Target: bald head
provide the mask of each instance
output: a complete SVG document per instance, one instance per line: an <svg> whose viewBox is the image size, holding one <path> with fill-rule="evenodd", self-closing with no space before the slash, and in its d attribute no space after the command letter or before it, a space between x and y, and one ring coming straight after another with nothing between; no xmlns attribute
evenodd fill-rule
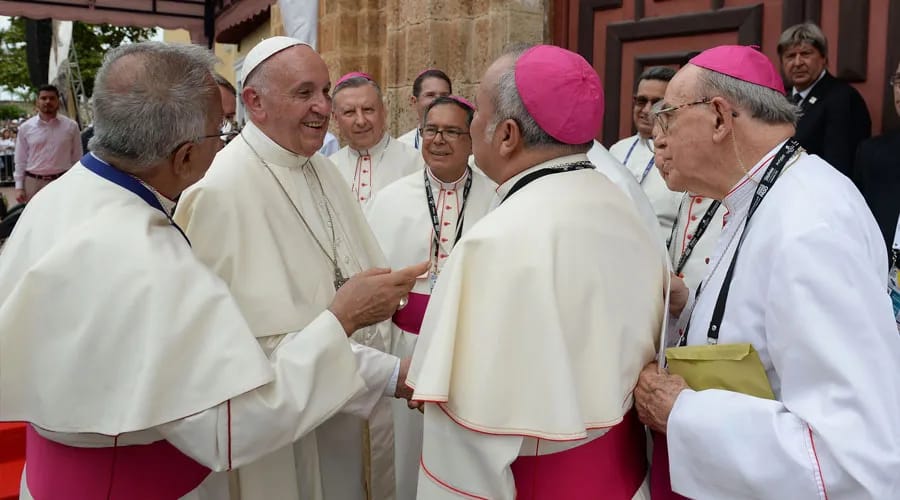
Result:
<svg viewBox="0 0 900 500"><path fill-rule="evenodd" d="M177 146L204 135L209 121L221 120L218 91L211 72L216 59L210 51L199 46L156 42L144 42L120 46L107 53L105 60L96 77L93 97L94 119L94 135L90 143L91 150L101 156L116 159L122 167L135 171L148 168L170 155Z"/></svg>

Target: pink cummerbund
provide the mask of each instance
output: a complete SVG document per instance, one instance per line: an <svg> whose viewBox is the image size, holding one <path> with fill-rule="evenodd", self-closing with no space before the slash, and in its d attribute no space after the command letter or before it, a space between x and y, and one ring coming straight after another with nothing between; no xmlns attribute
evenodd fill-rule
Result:
<svg viewBox="0 0 900 500"><path fill-rule="evenodd" d="M518 500L554 500L558 499L577 500L631 500L642 484L647 471L645 437L644 431L635 414L632 410L627 414L622 422L613 427L604 435L578 447L552 454L533 456L520 456L511 464Z"/></svg>
<svg viewBox="0 0 900 500"><path fill-rule="evenodd" d="M418 335L420 331L425 312L431 295L416 293L410 293L408 296L408 304L403 308L398 310L393 316L392 320L399 328L407 332Z"/></svg>
<svg viewBox="0 0 900 500"><path fill-rule="evenodd" d="M687 498L674 492L671 487L667 446L666 435L654 431L652 432L653 448L653 453L650 477L651 500L688 500Z"/></svg>
<svg viewBox="0 0 900 500"><path fill-rule="evenodd" d="M98 448L74 447L61 444L43 437L29 425L27 429L26 452L26 481L31 496L39 500L92 500L101 499L124 500L175 500L196 489L210 473L209 469L185 455L167 441L163 440L149 444Z"/></svg>

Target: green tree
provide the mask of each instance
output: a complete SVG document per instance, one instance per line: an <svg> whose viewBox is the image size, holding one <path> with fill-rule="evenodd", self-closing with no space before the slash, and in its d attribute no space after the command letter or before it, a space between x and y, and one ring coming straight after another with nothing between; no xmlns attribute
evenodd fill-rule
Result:
<svg viewBox="0 0 900 500"><path fill-rule="evenodd" d="M101 64L106 51L121 44L146 40L153 34L153 29L114 26L106 24L91 25L76 21L73 25L73 42L77 55L86 94L92 96L94 77ZM31 87L26 61L25 42L25 18L11 18L8 28L0 30L0 88L21 96L25 99L34 98L34 91Z"/></svg>

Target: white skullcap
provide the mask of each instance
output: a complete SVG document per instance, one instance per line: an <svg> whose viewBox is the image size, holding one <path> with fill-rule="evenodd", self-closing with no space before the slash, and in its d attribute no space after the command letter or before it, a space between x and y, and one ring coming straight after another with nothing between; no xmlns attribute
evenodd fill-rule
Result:
<svg viewBox="0 0 900 500"><path fill-rule="evenodd" d="M311 45L298 39L284 36L276 36L260 41L245 57L242 67L241 74L238 79L238 84L242 86L252 71L265 61L277 53L290 47L300 45L304 45L312 48Z"/></svg>
<svg viewBox="0 0 900 500"><path fill-rule="evenodd" d="M237 118L240 126L247 121L246 112L243 102L242 96L244 84L248 76L260 65L265 61L274 55L290 47L304 45L313 48L312 45L295 38L283 36L275 36L261 41L245 56L240 75L238 75L237 82Z"/></svg>

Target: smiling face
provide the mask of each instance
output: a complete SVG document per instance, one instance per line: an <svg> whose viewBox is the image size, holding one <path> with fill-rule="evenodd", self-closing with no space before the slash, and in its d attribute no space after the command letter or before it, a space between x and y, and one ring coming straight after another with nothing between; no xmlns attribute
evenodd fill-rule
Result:
<svg viewBox="0 0 900 500"><path fill-rule="evenodd" d="M300 155L311 156L321 148L326 134L331 110L330 83L327 67L319 55L308 46L298 45L284 50L271 57L251 74L248 86L242 91L242 97L251 119L265 134L286 149ZM264 78L255 79L258 71L265 71Z"/></svg>
<svg viewBox="0 0 900 500"><path fill-rule="evenodd" d="M427 108L436 98L450 96L450 87L448 83L441 78L435 77L427 77L422 82L421 91L418 97L412 95L411 101L414 106L420 122L424 120L424 113Z"/></svg>
<svg viewBox="0 0 900 500"><path fill-rule="evenodd" d="M664 97L665 92L668 82L660 80L648 79L643 79L638 85L633 101L633 117L634 123L641 137L646 138L650 137L653 127L653 122L650 116L650 110L653 105Z"/></svg>
<svg viewBox="0 0 900 500"><path fill-rule="evenodd" d="M467 113L457 105L448 103L435 106L428 113L425 118L422 153L425 161L431 170L432 174L443 182L452 182L460 178L466 170L468 158L472 151L472 142L469 132ZM436 131L442 131L431 136Z"/></svg>
<svg viewBox="0 0 900 500"><path fill-rule="evenodd" d="M341 88L335 96L334 115L342 135L346 138L351 148L358 150L366 150L377 144L384 136L386 113L384 105L374 86L369 84L365 84L358 87Z"/></svg>
<svg viewBox="0 0 900 500"><path fill-rule="evenodd" d="M821 52L808 42L803 42L785 49L781 56L782 69L787 79L797 90L802 91L808 88L817 80L827 64L827 59Z"/></svg>

